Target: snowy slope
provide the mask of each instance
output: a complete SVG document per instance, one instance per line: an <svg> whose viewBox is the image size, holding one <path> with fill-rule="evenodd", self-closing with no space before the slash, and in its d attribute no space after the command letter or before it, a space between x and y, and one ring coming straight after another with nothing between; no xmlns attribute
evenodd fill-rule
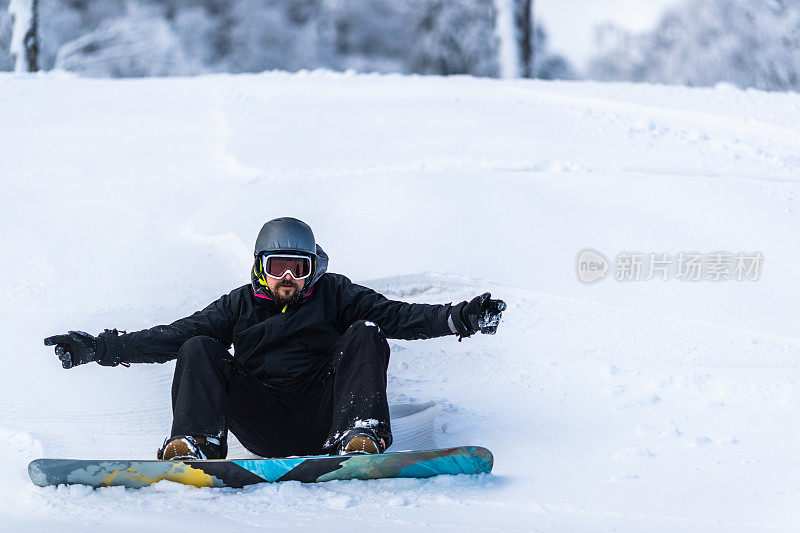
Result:
<svg viewBox="0 0 800 533"><path fill-rule="evenodd" d="M12 530L172 530L176 527L320 528L350 531L353 527L591 531L751 531L800 529L800 468L794 454L800 445L796 406L800 398L797 266L800 262L800 95L748 91L606 84L302 73L119 81L78 79L60 75L0 77L0 295L0 466L0 522ZM487 289L510 304L497 336L392 343L389 391L392 402L437 402L438 445L480 444L496 452L492 476L262 486L240 491L196 489L166 483L140 490L33 487L25 468L32 457L151 457L169 428L171 364L112 369L89 365L64 372L41 338L70 329L140 329L187 315L248 280L252 242L263 221L286 214L308 221L331 258L331 268L397 299L428 302L461 301ZM605 281L586 287L575 278L575 255L589 246L613 258L618 252L760 251L765 258L761 279L754 282Z"/></svg>

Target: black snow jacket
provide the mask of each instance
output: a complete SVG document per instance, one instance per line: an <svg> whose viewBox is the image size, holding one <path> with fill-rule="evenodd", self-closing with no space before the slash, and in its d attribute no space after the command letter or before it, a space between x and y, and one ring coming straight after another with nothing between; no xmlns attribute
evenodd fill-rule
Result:
<svg viewBox="0 0 800 533"><path fill-rule="evenodd" d="M329 361L333 347L350 325L359 320L375 322L389 339L422 339L450 335L463 330L459 311L466 303L441 305L413 304L390 300L369 288L353 283L345 276L326 272L328 256L318 247L316 272L302 293L304 297L284 311L268 298L256 280L223 296L202 310L170 324L130 333L107 330L98 337L98 353L102 356L101 364L113 366L122 363L162 363L175 359L183 343L195 336L210 336L226 347L234 346L235 365L264 382L293 380L318 371ZM452 309L455 325L452 329L447 320Z"/></svg>

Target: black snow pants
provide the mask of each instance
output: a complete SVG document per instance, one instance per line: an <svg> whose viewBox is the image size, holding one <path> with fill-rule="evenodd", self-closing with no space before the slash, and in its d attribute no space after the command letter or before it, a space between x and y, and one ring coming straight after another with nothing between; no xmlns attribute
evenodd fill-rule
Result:
<svg viewBox="0 0 800 533"><path fill-rule="evenodd" d="M386 338L378 327L370 322L358 321L349 328L333 349L331 360L318 371L296 380L264 383L243 371L230 354L219 342L208 336L193 337L183 344L178 355L172 389L173 422L171 436L183 435L217 437L222 445L222 457L227 456L227 431L231 431L248 451L264 457L283 457L291 455L316 455L335 452L342 434L356 426L371 427L388 447L392 441L386 390L386 375L390 352Z"/></svg>

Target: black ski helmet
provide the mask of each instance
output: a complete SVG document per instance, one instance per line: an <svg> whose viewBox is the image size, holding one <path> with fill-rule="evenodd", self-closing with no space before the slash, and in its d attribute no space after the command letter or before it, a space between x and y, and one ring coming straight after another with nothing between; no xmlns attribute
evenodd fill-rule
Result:
<svg viewBox="0 0 800 533"><path fill-rule="evenodd" d="M264 224L256 240L254 254L257 258L264 253L279 252L289 252L307 254L313 257L317 252L315 238L310 226L300 220L290 217L280 217L269 221Z"/></svg>
<svg viewBox="0 0 800 533"><path fill-rule="evenodd" d="M255 257L253 268L251 272L251 284L256 297L272 299L267 279L262 270L261 256L266 253L296 253L310 256L312 261L312 272L300 293L301 297L309 296L315 283L326 271L328 263L328 257L324 250L315 242L315 238L310 227L300 220L290 217L282 217L268 221L262 228L256 240L254 253Z"/></svg>

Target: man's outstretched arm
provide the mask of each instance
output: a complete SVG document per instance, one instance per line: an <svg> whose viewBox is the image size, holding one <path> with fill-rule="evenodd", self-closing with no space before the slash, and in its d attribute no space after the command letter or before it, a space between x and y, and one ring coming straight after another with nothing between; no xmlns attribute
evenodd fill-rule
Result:
<svg viewBox="0 0 800 533"><path fill-rule="evenodd" d="M163 363L176 358L178 351L184 342L195 336L206 335L218 340L224 346L230 346L232 337L233 323L229 294L210 304L204 309L168 325L161 325L145 330L129 333L107 330L95 337L81 331L71 331L64 335L55 335L44 340L45 346L55 346L55 352L65 369L91 362L96 362L105 366L125 365L131 363Z"/></svg>
<svg viewBox="0 0 800 533"><path fill-rule="evenodd" d="M502 312L507 308L504 301L491 299L491 295L486 293L471 300L453 305L449 304L437 305L410 303L391 300L371 289L351 282L348 278L341 276L338 291L339 315L345 328L357 320L369 320L375 322L389 338L408 339L423 339L456 334L460 337L467 337L479 331L489 334L495 334Z"/></svg>

